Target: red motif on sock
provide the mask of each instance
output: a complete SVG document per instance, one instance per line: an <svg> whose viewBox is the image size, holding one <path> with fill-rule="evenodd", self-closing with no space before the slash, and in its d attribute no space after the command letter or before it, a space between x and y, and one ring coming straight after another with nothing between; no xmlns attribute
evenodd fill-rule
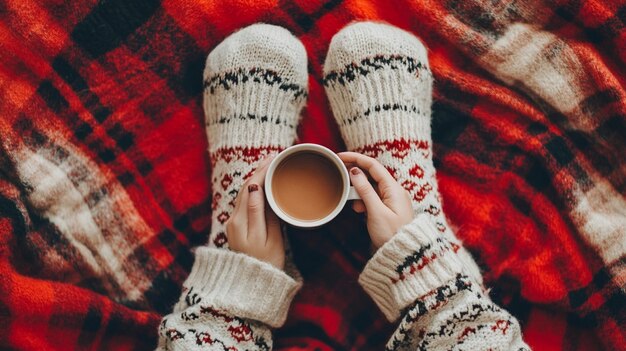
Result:
<svg viewBox="0 0 626 351"><path fill-rule="evenodd" d="M462 340L470 334L470 333L473 334L476 332L476 329L471 327L466 327L459 337L458 339L459 341Z"/></svg>
<svg viewBox="0 0 626 351"><path fill-rule="evenodd" d="M196 335L196 343L199 345L211 345L213 344L215 340L211 338L211 336L206 332L201 332L197 334Z"/></svg>
<svg viewBox="0 0 626 351"><path fill-rule="evenodd" d="M169 329L166 333L167 337L172 341L180 339L184 337L184 334L179 331L175 329Z"/></svg>
<svg viewBox="0 0 626 351"><path fill-rule="evenodd" d="M366 145L355 150L357 152L363 153L375 158L378 157L380 153L387 151L391 152L392 156L399 159L403 158L411 151L411 147L428 152L429 148L429 144L428 141L418 140L397 139L397 140L388 141L386 140Z"/></svg>
<svg viewBox="0 0 626 351"><path fill-rule="evenodd" d="M408 192L412 192L412 191L417 185L416 183L410 180L406 180L401 183L401 184Z"/></svg>
<svg viewBox="0 0 626 351"><path fill-rule="evenodd" d="M253 169L244 176L243 179L245 181L249 179L254 173L256 169L257 168Z"/></svg>
<svg viewBox="0 0 626 351"><path fill-rule="evenodd" d="M502 331L502 334L506 334L507 330L510 325L510 321L506 320L498 320L495 325L491 327L491 330L495 332L495 331L500 330Z"/></svg>
<svg viewBox="0 0 626 351"><path fill-rule="evenodd" d="M225 190L226 190L228 186L232 183L233 179L229 174L225 174L222 179L221 181L221 185L224 191Z"/></svg>
<svg viewBox="0 0 626 351"><path fill-rule="evenodd" d="M424 172L424 170L418 165L416 165L409 170L409 175L415 177L419 178L423 178Z"/></svg>
<svg viewBox="0 0 626 351"><path fill-rule="evenodd" d="M227 242L227 238L224 232L219 232L221 233L218 233L213 241L214 244L219 248L224 246Z"/></svg>
<svg viewBox="0 0 626 351"><path fill-rule="evenodd" d="M213 211L217 208L218 204L222 197L221 193L215 192L212 198L212 201L211 208Z"/></svg>
<svg viewBox="0 0 626 351"><path fill-rule="evenodd" d="M209 314L214 317L224 319L224 321L228 323L233 322L234 318L226 314L225 314L210 306L201 306L200 309L200 313L205 314Z"/></svg>
<svg viewBox="0 0 626 351"><path fill-rule="evenodd" d="M426 183L415 193L413 197L415 201L420 202L424 199L433 188L429 183Z"/></svg>
<svg viewBox="0 0 626 351"><path fill-rule="evenodd" d="M229 218L230 217L228 213L224 212L223 212L218 215L217 220L222 224L224 224Z"/></svg>
<svg viewBox="0 0 626 351"><path fill-rule="evenodd" d="M431 205L424 211L434 216L437 216L441 212L439 208L435 206Z"/></svg>
<svg viewBox="0 0 626 351"><path fill-rule="evenodd" d="M439 222L437 222L436 225L437 229L442 233L446 231L447 229L447 228L443 223Z"/></svg>
<svg viewBox="0 0 626 351"><path fill-rule="evenodd" d="M231 334L232 337L239 342L248 341L252 339L252 331L247 325L243 324L240 325L236 327L234 326L230 326L229 325L228 330Z"/></svg>
<svg viewBox="0 0 626 351"><path fill-rule="evenodd" d="M235 147L221 148L211 153L211 166L214 167L218 159L229 163L234 160L239 160L249 164L253 164L265 156L273 153L277 153L283 150L285 148L278 146L265 146L261 147Z"/></svg>
<svg viewBox="0 0 626 351"><path fill-rule="evenodd" d="M452 242L451 245L453 252L456 253L460 248L461 247L457 244Z"/></svg>

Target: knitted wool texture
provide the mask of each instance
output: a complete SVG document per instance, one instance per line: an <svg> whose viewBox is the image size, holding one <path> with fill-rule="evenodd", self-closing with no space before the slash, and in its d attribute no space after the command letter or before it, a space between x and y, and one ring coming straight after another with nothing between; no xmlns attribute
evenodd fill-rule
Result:
<svg viewBox="0 0 626 351"><path fill-rule="evenodd" d="M284 28L268 25L252 25L232 35L217 46L207 57L204 75L204 107L210 158L213 172L212 177L213 190L212 223L209 245L219 247L226 246L225 225L234 207L234 199L244 183L253 173L259 160L269 154L278 152L294 143L300 113L306 101L308 80L306 51L300 42Z"/></svg>
<svg viewBox="0 0 626 351"><path fill-rule="evenodd" d="M385 24L362 22L347 26L335 35L330 45L324 68L326 91L334 114L348 149L376 157L410 194L416 216L413 222L405 226L388 242L380 248L366 266L359 278L359 282L391 322L403 315L402 321L386 347L391 350L439 349L529 349L522 340L519 324L511 315L494 304L482 291L482 278L475 262L451 230L443 214L432 158L431 121L432 77L428 64L426 49L416 37L409 33Z"/></svg>
<svg viewBox="0 0 626 351"><path fill-rule="evenodd" d="M459 257L473 279L482 286L482 277L476 264L451 230L443 212L432 157L431 120L432 85L433 79L429 68L426 49L419 39L409 33L387 25L361 22L348 26L333 37L324 67L326 91L334 114L348 149L368 155L380 161L405 189L410 193L415 213L428 213L442 235L459 248Z"/></svg>
<svg viewBox="0 0 626 351"><path fill-rule="evenodd" d="M425 49L415 37L387 25L367 23L349 26L337 34L329 49L325 78L332 107L349 148L370 154L384 164L412 194L416 218L379 249L366 266L359 281L391 322L403 317L398 328L386 346L392 350L435 349L528 349L522 340L518 322L511 315L494 304L483 292L475 264L445 224L437 194L430 148L430 98L432 81L428 67ZM204 348L269 350L272 346L271 334L267 326L280 326L284 321L288 307L299 286L291 277L268 264L243 255L215 248L199 248L196 253L196 262L184 286L183 295L171 315L164 318L159 330L160 338L159 348L187 350ZM258 118L248 118L239 111L236 117L222 123L214 123L225 132L230 124L239 124L239 133L267 137L270 130L252 130ZM225 40L208 58L230 56L220 51L229 48L242 32L282 32L273 26L251 26ZM221 144L231 141L228 134L217 133L210 125L207 133ZM210 150L213 157L224 159L222 149L234 147L228 146ZM239 77L231 80L247 84L252 80ZM232 175L231 168L223 166L222 173ZM206 109L208 121L214 111L211 107ZM234 154L225 165L244 154ZM384 37L389 39L386 45L377 45ZM271 129L280 123L262 125ZM207 85L208 97L212 94L211 85ZM428 189L421 195L416 187ZM286 87L280 91L296 90Z"/></svg>
<svg viewBox="0 0 626 351"><path fill-rule="evenodd" d="M301 284L289 275L269 264L227 249L225 224L232 212L237 194L263 157L292 145L296 136L296 126L307 96L307 63L305 50L301 43L284 28L263 24L257 24L245 28L229 36L208 55L204 76L204 104L209 150L213 171L212 180L213 186L212 229L208 246L196 249L194 266L183 287L183 293L172 314L165 316L159 328L159 349L202 349L207 347L225 349L237 345L238 349L270 349L272 345L271 333L268 328L280 326L285 320L290 303ZM298 276L288 260L286 269L294 276Z"/></svg>

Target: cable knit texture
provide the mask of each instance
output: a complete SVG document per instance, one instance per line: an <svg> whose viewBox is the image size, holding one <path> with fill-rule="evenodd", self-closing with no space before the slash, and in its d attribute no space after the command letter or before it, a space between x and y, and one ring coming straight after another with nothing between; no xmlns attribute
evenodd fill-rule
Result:
<svg viewBox="0 0 626 351"><path fill-rule="evenodd" d="M432 75L429 69L426 49L418 39L410 33L382 23L361 22L349 25L334 36L331 42L324 67L324 84L336 120L349 149L377 158L410 194L416 218L413 222L405 226L388 242L380 248L366 266L358 280L391 322L402 316L401 323L386 346L391 350L461 349L468 350L491 349L529 349L522 341L519 324L511 315L494 304L482 291L482 279L477 265L450 228L443 212L432 157L432 145L430 121L432 96Z"/></svg>
<svg viewBox="0 0 626 351"><path fill-rule="evenodd" d="M257 24L245 28L229 36L208 55L204 76L204 106L213 185L212 223L208 246L197 249L191 273L183 286L183 292L172 313L163 319L159 328L159 350L268 350L272 348L271 327L277 327L283 324L293 297L301 286L300 277L287 252L286 273L254 258L228 250L225 225L234 208L234 201L243 184L252 175L262 157L280 151L294 143L299 115L306 101L308 80L306 52L302 44L285 28L264 24Z"/></svg>

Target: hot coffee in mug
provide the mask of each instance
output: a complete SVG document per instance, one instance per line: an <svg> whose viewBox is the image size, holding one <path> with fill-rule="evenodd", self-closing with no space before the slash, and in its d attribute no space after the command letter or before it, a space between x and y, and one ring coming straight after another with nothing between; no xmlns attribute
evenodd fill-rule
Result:
<svg viewBox="0 0 626 351"><path fill-rule="evenodd" d="M269 167L265 182L266 196L271 207L278 216L286 222L298 227L317 227L330 221L339 213L347 201L353 199L358 199L358 195L350 185L348 172L344 164L334 152L320 145L314 144L300 144L286 149L273 159Z"/></svg>

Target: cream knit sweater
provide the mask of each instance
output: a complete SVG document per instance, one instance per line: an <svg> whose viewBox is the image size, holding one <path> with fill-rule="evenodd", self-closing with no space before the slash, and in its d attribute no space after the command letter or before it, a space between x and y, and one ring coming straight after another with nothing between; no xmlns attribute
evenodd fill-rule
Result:
<svg viewBox="0 0 626 351"><path fill-rule="evenodd" d="M493 303L485 292L477 265L450 228L441 209L432 159L430 131L430 112L432 81L424 46L411 34L387 25L375 23L358 23L346 27L332 39L324 70L324 82L335 117L349 149L370 155L383 163L412 196L415 219L400 229L393 238L376 251L359 277L359 282L391 322L399 324L387 345L388 350L528 350L516 319ZM172 313L164 318L159 328L160 337L158 350L268 350L272 349L271 328L284 324L291 300L301 286L297 272L290 267L288 274L254 258L224 249L223 220L229 216L236 191L229 191L231 186L240 187L244 176L252 171L260 155L284 148L295 140L295 126L306 95L306 62L302 45L284 29L268 25L253 25L231 35L209 55L205 77L205 109L210 145L221 145L227 140L229 145L209 149L214 168L214 188L218 189L214 226L209 247L198 248L192 272L183 286L183 293ZM260 71L271 75L271 79L253 79ZM243 106L257 106L254 113L237 107L244 100ZM264 101L275 102L261 106L254 96L265 96ZM211 84L225 77L229 77L225 84ZM246 138L232 139L228 135L246 135ZM225 116L215 111L231 111Z"/></svg>

